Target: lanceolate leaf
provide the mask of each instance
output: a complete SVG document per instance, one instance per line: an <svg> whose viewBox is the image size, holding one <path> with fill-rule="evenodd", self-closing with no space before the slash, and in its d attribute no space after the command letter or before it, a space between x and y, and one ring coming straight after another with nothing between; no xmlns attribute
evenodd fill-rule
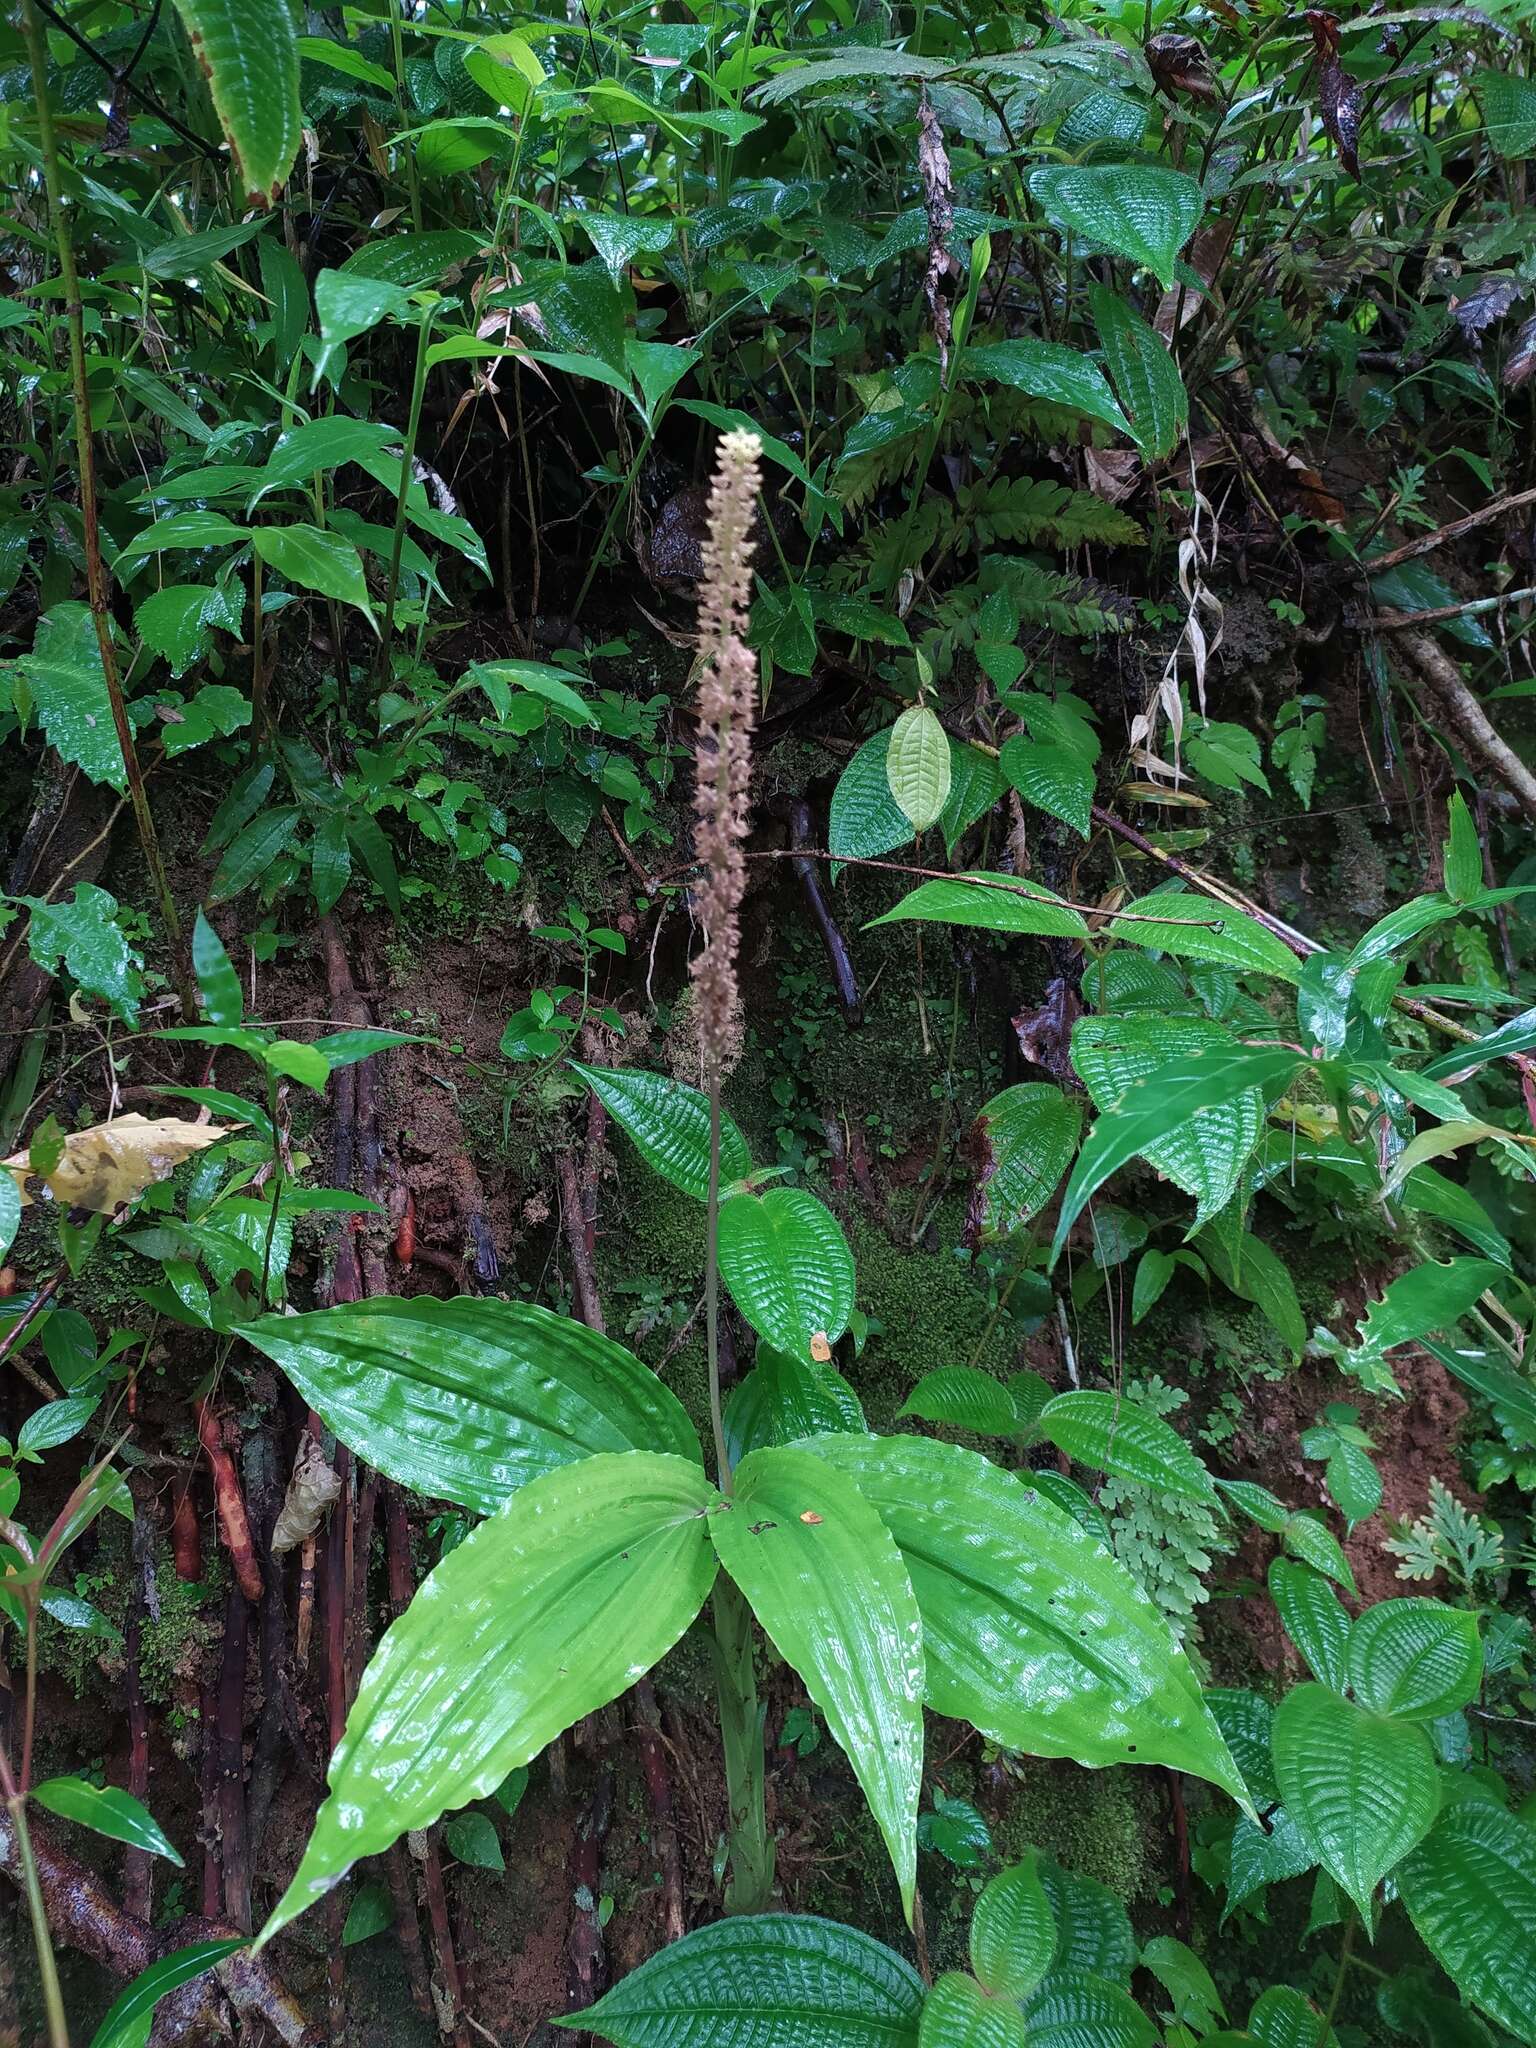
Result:
<svg viewBox="0 0 1536 2048"><path fill-rule="evenodd" d="M494 1790L576 1719L615 1698L671 1648L698 1613L717 1570L706 1521L718 1497L698 1466L673 1457L635 1452L594 1457L532 1483L442 1560L382 1641L368 1667L328 1773L329 1793L296 1876L263 1930L263 1942L327 1892L358 1857L381 1852L403 1834Z"/></svg>
<svg viewBox="0 0 1536 2048"><path fill-rule="evenodd" d="M1052 1501L972 1451L918 1437L858 1438L845 1436L817 1439L817 1454L848 1471L885 1520L905 1559L923 1618L928 1703L935 1711L969 1722L1001 1745L1035 1755L1072 1757L1087 1765L1158 1762L1209 1779L1246 1804L1246 1791L1190 1668L1154 1604L1100 1541Z"/></svg>
<svg viewBox="0 0 1536 2048"><path fill-rule="evenodd" d="M846 1329L854 1304L854 1265L839 1223L818 1199L803 1189L771 1188L761 1195L743 1191L723 1203L719 1216L719 1258L721 1274L742 1314L768 1343L797 1358L810 1358L812 1339L819 1336L831 1343Z"/></svg>
<svg viewBox="0 0 1536 2048"><path fill-rule="evenodd" d="M60 1776L33 1786L30 1797L52 1813L80 1824L104 1836L166 1858L179 1866L184 1861L141 1802L117 1787L99 1787L77 1776Z"/></svg>
<svg viewBox="0 0 1536 2048"><path fill-rule="evenodd" d="M305 1400L353 1451L404 1485L488 1515L528 1481L597 1453L639 1449L669 1452L700 1464L698 1438L680 1403L652 1372L618 1344L533 1304L465 1298L449 1300L380 1298L294 1316L268 1315L245 1327L243 1337L286 1372Z"/></svg>
<svg viewBox="0 0 1536 2048"><path fill-rule="evenodd" d="M1536 2041L1536 1835L1529 1823L1481 1800L1452 1805L1396 1873L1400 1895L1420 1937L1463 1995L1523 2042Z"/></svg>
<svg viewBox="0 0 1536 2048"><path fill-rule="evenodd" d="M1247 1089L1277 1089L1303 1064L1299 1056L1282 1048L1267 1048L1218 1049L1172 1061L1128 1087L1116 1109L1100 1117L1085 1142L1062 1201L1052 1252L1057 1259L1078 1216L1104 1182L1134 1156L1153 1147L1197 1113L1242 1095ZM1242 1141L1229 1139L1227 1165ZM1239 1172L1251 1144L1237 1161Z"/></svg>
<svg viewBox="0 0 1536 2048"><path fill-rule="evenodd" d="M1320 1862L1355 1902L1368 1925L1372 1922L1372 1896L1381 1879L1427 1834L1439 1807L1439 1788L1434 1758L1427 1736L1416 1726L1373 1713L1321 1685L1303 1684L1290 1691L1275 1712L1273 1739L1275 1772L1285 1806Z"/></svg>
<svg viewBox="0 0 1536 2048"><path fill-rule="evenodd" d="M1191 1499L1215 1501L1215 1489L1202 1463L1165 1420L1134 1403L1106 1391L1080 1388L1048 1401L1037 1422L1041 1433L1076 1462L1154 1489Z"/></svg>
<svg viewBox="0 0 1536 2048"><path fill-rule="evenodd" d="M1204 960L1282 979L1293 984L1300 981L1301 963L1288 946L1251 916L1208 898L1163 892L1142 899L1122 910L1109 926L1110 936L1151 949L1191 959Z"/></svg>
<svg viewBox="0 0 1536 2048"><path fill-rule="evenodd" d="M1269 1592L1288 1635L1319 1681L1341 1692L1347 1681L1351 1621L1328 1582L1310 1566L1279 1557L1271 1563L1268 1578Z"/></svg>
<svg viewBox="0 0 1536 2048"><path fill-rule="evenodd" d="M197 61L204 74L247 202L259 205L276 203L303 138L299 91L300 71L296 17L289 0L174 0Z"/></svg>
<svg viewBox="0 0 1536 2048"><path fill-rule="evenodd" d="M627 1132L649 1165L680 1189L702 1201L707 1199L709 1184L710 1136L709 1098L701 1092L669 1077L639 1069L608 1070L572 1061L570 1070L586 1081L613 1119ZM747 1144L733 1120L722 1114L720 1180L722 1189L745 1177L752 1167Z"/></svg>
<svg viewBox="0 0 1536 2048"><path fill-rule="evenodd" d="M890 734L886 760L887 780L898 806L916 831L926 831L941 817L949 792L951 777L950 743L935 713L925 705L916 705L900 714Z"/></svg>
<svg viewBox="0 0 1536 2048"><path fill-rule="evenodd" d="M1041 885L1025 882L1010 876L984 873L923 883L891 910L870 921L872 926L911 920L938 922L1023 935L1086 939L1088 932L1084 919Z"/></svg>
<svg viewBox="0 0 1536 2048"><path fill-rule="evenodd" d="M1166 290L1173 284L1175 259L1196 227L1203 209L1202 189L1193 178L1163 167L1138 162L1095 166L1052 165L1035 170L1029 177L1029 190L1053 226L1085 243L1094 244L1151 269Z"/></svg>
<svg viewBox="0 0 1536 2048"><path fill-rule="evenodd" d="M774 1645L800 1676L852 1764L893 1860L906 1912L911 1915L915 1881L917 1809L922 1770L923 1630L905 1563L881 1519L846 1472L801 1447L779 1447L752 1453L737 1469L731 1505L709 1519L720 1561L744 1594Z"/></svg>
<svg viewBox="0 0 1536 2048"><path fill-rule="evenodd" d="M773 1914L727 1919L698 1930L649 1958L590 2009L554 2024L593 2033L621 2048L716 2048L727 2038L734 2048L915 2048L924 1987L915 1970L892 1950L855 1928L811 1916Z"/></svg>
<svg viewBox="0 0 1536 2048"><path fill-rule="evenodd" d="M249 1943L246 1935L195 1943L164 1956L131 1982L113 2003L91 2041L90 2048L144 2048L156 2005L173 1991L199 1977Z"/></svg>
<svg viewBox="0 0 1536 2048"><path fill-rule="evenodd" d="M1408 1720L1432 1720L1453 1712L1475 1698L1482 1678L1483 1658L1476 1614L1429 1599L1400 1598L1380 1601L1355 1620L1350 1635L1348 1665L1350 1688L1359 1701L1377 1712Z"/></svg>
<svg viewBox="0 0 1536 2048"><path fill-rule="evenodd" d="M975 1976L986 1989L1016 1999L1027 1998L1049 1966L1057 1946L1057 1931L1049 1900L1039 1877L1035 1851L1022 1862L1000 1873L986 1885L975 1905L970 1934L970 1955Z"/></svg>
<svg viewBox="0 0 1536 2048"><path fill-rule="evenodd" d="M1161 336L1121 298L1097 283L1088 289L1096 327L1115 387L1141 453L1149 462L1169 455L1178 444L1188 424L1188 398L1180 373Z"/></svg>
<svg viewBox="0 0 1536 2048"><path fill-rule="evenodd" d="M351 605L373 620L361 557L356 547L336 533L302 524L259 527L251 537L256 554L290 583Z"/></svg>

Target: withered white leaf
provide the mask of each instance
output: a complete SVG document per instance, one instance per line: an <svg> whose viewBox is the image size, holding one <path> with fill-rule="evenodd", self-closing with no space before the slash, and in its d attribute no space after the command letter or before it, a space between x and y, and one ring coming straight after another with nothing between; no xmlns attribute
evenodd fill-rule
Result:
<svg viewBox="0 0 1536 2048"><path fill-rule="evenodd" d="M67 1206L108 1214L134 1199L148 1186L167 1177L183 1160L243 1126L193 1122L173 1117L152 1119L131 1112L66 1137L62 1157L43 1182L55 1200ZM32 1202L27 1183L36 1181L25 1150L0 1162L14 1177L24 1206Z"/></svg>

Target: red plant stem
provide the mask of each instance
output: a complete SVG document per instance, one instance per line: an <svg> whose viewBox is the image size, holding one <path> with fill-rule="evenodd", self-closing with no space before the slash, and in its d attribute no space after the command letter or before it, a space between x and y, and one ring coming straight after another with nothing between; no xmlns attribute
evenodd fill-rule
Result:
<svg viewBox="0 0 1536 2048"><path fill-rule="evenodd" d="M124 1694L129 1743L127 1791L144 1806L149 1804L148 1719L141 1678L141 1618L147 1603L147 1573L151 1569L148 1544L149 1527L143 1506L136 1501L132 1540L132 1580L124 1629ZM129 1847L124 1855L124 1902L126 1909L140 1919L149 1920L152 1908L152 1858L146 1850Z"/></svg>
<svg viewBox="0 0 1536 2048"><path fill-rule="evenodd" d="M264 1586L256 1555L243 1490L224 1440L221 1426L206 1395L196 1403L196 1417L199 1440L209 1464L213 1481L217 1520L241 1593L254 1604L259 1603Z"/></svg>

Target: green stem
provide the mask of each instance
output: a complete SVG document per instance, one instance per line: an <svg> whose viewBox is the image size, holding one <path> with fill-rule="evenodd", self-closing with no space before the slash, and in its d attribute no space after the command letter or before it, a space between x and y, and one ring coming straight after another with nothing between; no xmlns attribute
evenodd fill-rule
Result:
<svg viewBox="0 0 1536 2048"><path fill-rule="evenodd" d="M127 714L113 637L105 563L102 555L89 393L85 361L82 301L60 170L59 153L47 83L47 44L34 0L23 0L22 21L30 65L45 185L65 302L83 539L89 603L99 649L103 675L139 837L173 956L174 974L185 1017L194 1018L198 1012L182 947L180 923L170 891Z"/></svg>
<svg viewBox="0 0 1536 2048"><path fill-rule="evenodd" d="M7 1802L16 1835L17 1847L32 1925L48 2031L49 2048L70 2048L69 2032L43 1894L25 1814L26 1800L22 1793L12 1793Z"/></svg>
<svg viewBox="0 0 1536 2048"><path fill-rule="evenodd" d="M756 1688L751 1611L739 1589L722 1572L713 1595L717 1689L727 1786L729 1867L725 1898L726 1910L734 1914L763 1912L770 1906L774 1883L774 1845L766 1824L763 1714Z"/></svg>
<svg viewBox="0 0 1536 2048"><path fill-rule="evenodd" d="M1352 1958L1355 1937L1359 1923L1355 1913L1351 1910L1345 1929L1331 1993L1318 2032L1316 2048L1325 2048L1331 2032Z"/></svg>
<svg viewBox="0 0 1536 2048"><path fill-rule="evenodd" d="M406 520L407 499L413 475L412 467L419 430L426 378L429 335L436 308L431 306L424 311L420 322L393 530L384 622L381 639L381 675L387 679Z"/></svg>

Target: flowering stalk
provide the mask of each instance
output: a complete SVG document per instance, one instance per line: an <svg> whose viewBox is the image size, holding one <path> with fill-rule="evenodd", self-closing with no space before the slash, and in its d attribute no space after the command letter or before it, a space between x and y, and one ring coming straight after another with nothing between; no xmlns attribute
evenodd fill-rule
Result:
<svg viewBox="0 0 1536 2048"><path fill-rule="evenodd" d="M719 1372L718 1277L722 1079L734 1045L740 1001L737 967L750 805L750 742L756 708L757 669L746 641L751 585L752 528L760 482L761 443L755 435L733 432L722 438L710 497L700 599L700 676L696 749L695 852L701 871L694 895L706 942L691 966L696 988L698 1036L710 1108L710 1150L706 1224L705 1305L710 1404L720 1488L729 1495L732 1473L724 1433ZM722 1577L713 1596L717 1684L726 1764L730 1869L725 1902L730 1912L761 1912L771 1903L775 1847L766 1825L763 1716L756 1689L750 1614L739 1592Z"/></svg>

